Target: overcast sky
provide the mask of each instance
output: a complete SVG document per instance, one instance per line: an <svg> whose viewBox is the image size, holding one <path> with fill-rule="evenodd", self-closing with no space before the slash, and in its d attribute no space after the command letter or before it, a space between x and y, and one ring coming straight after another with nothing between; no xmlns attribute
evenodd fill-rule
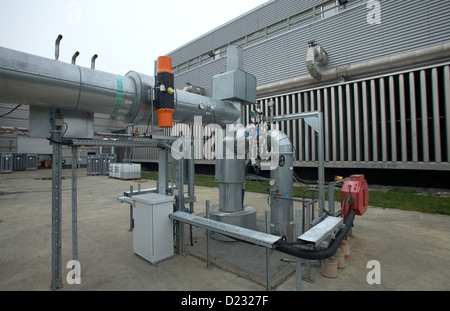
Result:
<svg viewBox="0 0 450 311"><path fill-rule="evenodd" d="M78 65L89 67L92 56L98 54L96 69L116 74L123 75L132 70L153 76L154 61L158 56L166 54L219 26L268 1L266 0L165 0L161 1L147 0L0 0L0 46L54 59L54 44L58 35L62 34L64 38L61 42L60 61L70 62L73 54L77 51L81 53L77 60Z"/></svg>

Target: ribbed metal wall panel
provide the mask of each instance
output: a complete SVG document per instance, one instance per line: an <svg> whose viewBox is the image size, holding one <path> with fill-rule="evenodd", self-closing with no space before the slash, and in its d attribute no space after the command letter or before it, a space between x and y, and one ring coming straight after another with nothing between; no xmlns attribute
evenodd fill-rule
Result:
<svg viewBox="0 0 450 311"><path fill-rule="evenodd" d="M325 147L325 167L399 168L404 169L427 169L450 170L450 65L447 64L388 75L312 89L260 99L257 104L264 108L268 101L273 101L275 114L279 114L319 110L324 113ZM317 137L303 120L282 122L280 128L288 133L293 142L295 150L295 166L317 166ZM291 107L285 103L293 103ZM247 111L254 108L248 106ZM294 134L290 129L295 129Z"/></svg>
<svg viewBox="0 0 450 311"><path fill-rule="evenodd" d="M306 24L293 26L281 33L244 48L244 66L247 71L256 76L258 85L307 74L305 63L305 56L308 41L313 40L323 45L329 55L329 68L354 63L422 48L431 45L450 41L450 25L447 21L450 16L450 0L433 0L425 2L417 0L409 1L401 1L387 0L381 1L381 25L368 25L366 18L370 11L367 7L367 1L351 1L345 10L341 8L335 15L325 18L312 19ZM210 93L211 85L211 76L220 73L223 67L214 65L218 60L209 62L175 76L176 86L183 85L190 80L195 80ZM272 16L267 12L274 10L276 4L278 9L284 5L289 6L292 2L276 1L260 9L259 18L265 20L265 14ZM194 53L186 53L184 59L200 56L208 50L200 50L197 42L193 42L189 45L180 49L185 52L187 48L197 51ZM255 29L251 28L245 29L244 24L237 21L226 26L228 30L233 25L239 28L239 34L248 35ZM226 35L227 31L217 30L211 34L216 42L222 38L231 38ZM308 7L302 5L302 9L308 8L326 1L312 1ZM292 12L293 8L289 7L288 13ZM219 42L226 44L227 39ZM206 82L201 76L207 76Z"/></svg>
<svg viewBox="0 0 450 311"><path fill-rule="evenodd" d="M257 10L253 10L225 24L190 42L178 49L167 54L172 57L174 65L184 62L192 58L200 55L208 51L229 43L239 38L247 35L258 30L295 14L301 12L326 1L320 0L304 0L300 1L284 0L278 0L274 1L268 1L268 3L261 5Z"/></svg>

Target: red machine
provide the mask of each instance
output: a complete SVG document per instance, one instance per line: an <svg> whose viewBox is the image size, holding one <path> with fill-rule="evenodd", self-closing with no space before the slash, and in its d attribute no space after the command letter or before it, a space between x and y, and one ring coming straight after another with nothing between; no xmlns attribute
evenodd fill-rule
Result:
<svg viewBox="0 0 450 311"><path fill-rule="evenodd" d="M349 210L352 208L355 214L360 216L364 214L368 207L369 197L368 184L365 179L364 175L352 175L348 180L344 180L343 186L341 192L341 203L342 215L345 219Z"/></svg>

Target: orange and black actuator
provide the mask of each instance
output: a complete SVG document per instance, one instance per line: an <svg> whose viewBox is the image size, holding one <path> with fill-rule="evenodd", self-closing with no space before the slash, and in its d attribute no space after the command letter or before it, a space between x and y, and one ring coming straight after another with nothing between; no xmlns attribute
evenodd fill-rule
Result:
<svg viewBox="0 0 450 311"><path fill-rule="evenodd" d="M175 90L174 85L174 74L172 71L172 59L166 55L158 57L157 69L155 94L157 114L158 114L158 126L165 128L173 126L174 98L174 94Z"/></svg>

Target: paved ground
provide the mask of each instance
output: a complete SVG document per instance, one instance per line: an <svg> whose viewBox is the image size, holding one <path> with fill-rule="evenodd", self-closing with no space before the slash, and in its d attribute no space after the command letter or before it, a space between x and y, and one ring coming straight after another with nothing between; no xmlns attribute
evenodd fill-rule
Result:
<svg viewBox="0 0 450 311"><path fill-rule="evenodd" d="M226 291L230 290L261 291L266 289L265 268L265 249L241 243L215 241L212 246L213 268L206 269L204 230L193 228L193 246L190 245L189 231L186 227L185 252L157 265L153 266L133 253L133 236L129 229L129 206L118 202L116 198L133 185L136 190L139 183L143 189L154 187L156 182L147 180L125 181L111 179L105 176L86 176L86 170L80 169L78 183L78 220L79 258L82 274L80 285L68 285L65 276L71 271L65 266L71 258L71 170L64 170L63 191L63 241L62 254L64 291L91 290L125 290ZM372 291L425 290L429 291L450 290L450 217L371 207L365 215L356 219L351 240L351 254L344 269L340 269L338 277L333 279L323 277L320 273L320 262L312 262L312 282L302 282L302 290L357 290ZM34 172L17 172L0 175L0 290L50 290L51 274L51 187L51 170L41 170ZM275 291L290 291L295 285L295 264L293 258L275 251L271 258L272 284ZM195 211L198 215L204 215L206 198L216 204L218 200L218 189L197 187L196 191L197 201ZM258 209L258 227L264 226L264 212L267 208L267 196L260 194L246 194L246 203ZM380 265L380 284L368 285L367 276L372 274L374 267L366 264L375 259Z"/></svg>

